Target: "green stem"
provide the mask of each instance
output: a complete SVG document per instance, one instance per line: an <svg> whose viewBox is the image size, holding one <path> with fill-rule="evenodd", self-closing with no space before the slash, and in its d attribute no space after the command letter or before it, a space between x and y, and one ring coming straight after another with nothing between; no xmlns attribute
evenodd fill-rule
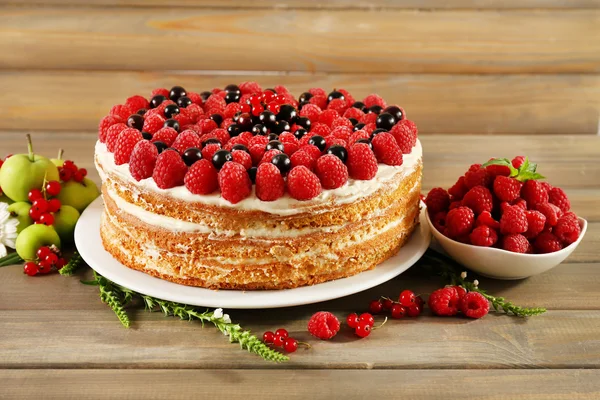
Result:
<svg viewBox="0 0 600 400"><path fill-rule="evenodd" d="M8 266L12 265L19 264L24 261L16 252L9 254L4 257L0 258L0 267Z"/></svg>
<svg viewBox="0 0 600 400"><path fill-rule="evenodd" d="M64 266L59 271L60 274L64 276L70 276L74 274L82 265L85 265L85 263L80 255L77 251L75 251L69 262L69 263Z"/></svg>
<svg viewBox="0 0 600 400"><path fill-rule="evenodd" d="M33 148L32 139L30 134L26 134L27 143L28 147L28 155L30 162L34 162L35 161Z"/></svg>

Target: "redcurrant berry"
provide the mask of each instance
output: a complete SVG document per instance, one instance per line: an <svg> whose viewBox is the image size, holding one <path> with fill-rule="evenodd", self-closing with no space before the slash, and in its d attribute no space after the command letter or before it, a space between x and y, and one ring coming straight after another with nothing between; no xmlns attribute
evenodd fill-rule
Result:
<svg viewBox="0 0 600 400"><path fill-rule="evenodd" d="M259 103L258 105L254 104L252 110L252 115L257 117L258 116L264 111L264 108Z"/></svg>
<svg viewBox="0 0 600 400"><path fill-rule="evenodd" d="M254 94L249 97L250 104L255 105L260 105L260 104L262 100L261 96L257 94Z"/></svg>
<svg viewBox="0 0 600 400"><path fill-rule="evenodd" d="M66 260L63 258L58 258L58 259L55 264L55 266L57 269L61 269L63 267L67 264Z"/></svg>
<svg viewBox="0 0 600 400"><path fill-rule="evenodd" d="M374 319L372 315L368 313L364 313L359 316L359 322L364 322L370 325L371 328L374 324Z"/></svg>
<svg viewBox="0 0 600 400"><path fill-rule="evenodd" d="M276 103L272 102L270 103L269 103L267 107L269 111L270 111L275 114L278 114L280 110L280 105Z"/></svg>
<svg viewBox="0 0 600 400"><path fill-rule="evenodd" d="M384 299L383 303L382 303L384 311L385 310L390 310L393 304L392 300L388 299Z"/></svg>
<svg viewBox="0 0 600 400"><path fill-rule="evenodd" d="M349 327L351 328L355 328L358 326L359 322L359 318L357 314L356 313L352 313L347 316L346 321Z"/></svg>
<svg viewBox="0 0 600 400"><path fill-rule="evenodd" d="M38 265L39 267L39 272L42 274L47 274L51 272L51 268L52 266L51 264L44 260L45 261L40 261Z"/></svg>
<svg viewBox="0 0 600 400"><path fill-rule="evenodd" d="M73 173L75 173L78 169L74 162L70 160L66 160L63 164L63 168L68 170L72 172Z"/></svg>
<svg viewBox="0 0 600 400"><path fill-rule="evenodd" d="M269 331L268 331L263 334L263 342L268 344L273 343L274 338L275 336L273 332Z"/></svg>
<svg viewBox="0 0 600 400"><path fill-rule="evenodd" d="M422 297L421 296L417 296L415 299L415 305L416 305L422 310L424 305L424 301Z"/></svg>
<svg viewBox="0 0 600 400"><path fill-rule="evenodd" d="M363 338L369 336L371 329L371 325L365 322L361 322L356 328L355 330L355 334L360 337Z"/></svg>
<svg viewBox="0 0 600 400"><path fill-rule="evenodd" d="M24 266L24 273L28 275L29 276L34 276L38 274L39 273L39 269L37 264L34 262L27 262Z"/></svg>
<svg viewBox="0 0 600 400"><path fill-rule="evenodd" d="M285 339L289 337L289 334L287 330L282 328L275 330L275 336L280 336L284 338Z"/></svg>
<svg viewBox="0 0 600 400"><path fill-rule="evenodd" d="M250 104L244 103L246 104L241 104L240 111L242 113L249 113L251 111L251 107Z"/></svg>
<svg viewBox="0 0 600 400"><path fill-rule="evenodd" d="M46 184L46 191L49 196L56 196L60 193L61 189L61 184L57 181L51 181Z"/></svg>
<svg viewBox="0 0 600 400"><path fill-rule="evenodd" d="M372 300L369 306L369 311L374 314L379 314L383 309L383 304L378 300Z"/></svg>
<svg viewBox="0 0 600 400"><path fill-rule="evenodd" d="M45 213L41 215L38 221L39 221L39 223L49 226L53 225L53 224L55 220L54 216L50 213Z"/></svg>
<svg viewBox="0 0 600 400"><path fill-rule="evenodd" d="M36 199L32 204L32 209L36 209L40 214L46 213L48 210L48 201L42 198L38 199Z"/></svg>
<svg viewBox="0 0 600 400"><path fill-rule="evenodd" d="M400 304L394 304L391 309L391 314L392 318L398 319L403 318L406 314L406 309Z"/></svg>
<svg viewBox="0 0 600 400"><path fill-rule="evenodd" d="M34 221L38 221L42 214L42 213L37 210L37 209L32 207L29 211L29 215Z"/></svg>
<svg viewBox="0 0 600 400"><path fill-rule="evenodd" d="M73 176L73 172L70 170L63 168L59 171L60 180L64 182L70 181Z"/></svg>
<svg viewBox="0 0 600 400"><path fill-rule="evenodd" d="M273 344L276 346L282 346L284 344L285 338L284 338L281 336L275 335L275 336L273 340Z"/></svg>
<svg viewBox="0 0 600 400"><path fill-rule="evenodd" d="M28 192L28 198L30 202L33 202L38 199L42 199L43 197L43 196L42 192L38 189L33 189Z"/></svg>
<svg viewBox="0 0 600 400"><path fill-rule="evenodd" d="M298 347L298 343L297 340L287 337L289 338L285 339L283 346L284 350L289 353L292 353L296 351Z"/></svg>
<svg viewBox="0 0 600 400"><path fill-rule="evenodd" d="M87 176L88 172L87 169L83 168L80 168L79 171L83 177Z"/></svg>
<svg viewBox="0 0 600 400"><path fill-rule="evenodd" d="M48 211L51 212L57 212L59 211L61 207L61 201L55 198L54 199L50 199L48 202Z"/></svg>
<svg viewBox="0 0 600 400"><path fill-rule="evenodd" d="M84 178L84 176L79 172L81 171L77 171L73 176L73 180L76 182L82 182Z"/></svg>
<svg viewBox="0 0 600 400"><path fill-rule="evenodd" d="M415 302L415 295L413 291L407 290L405 290L400 293L399 300L399 302L402 306L407 307L411 307Z"/></svg>
<svg viewBox="0 0 600 400"><path fill-rule="evenodd" d="M54 253L50 253L44 258L44 262L45 261L51 265L54 265L58 260L58 256Z"/></svg>
<svg viewBox="0 0 600 400"><path fill-rule="evenodd" d="M272 92L270 91L266 91L262 93L263 99L266 103L270 103L274 97L276 95Z"/></svg>
<svg viewBox="0 0 600 400"><path fill-rule="evenodd" d="M416 305L412 305L414 306L408 308L407 311L407 315L410 317L418 317L421 313L423 308Z"/></svg>
<svg viewBox="0 0 600 400"><path fill-rule="evenodd" d="M39 248L36 253L37 256L40 260L44 260L48 255L52 253L52 251L47 246L43 246Z"/></svg>

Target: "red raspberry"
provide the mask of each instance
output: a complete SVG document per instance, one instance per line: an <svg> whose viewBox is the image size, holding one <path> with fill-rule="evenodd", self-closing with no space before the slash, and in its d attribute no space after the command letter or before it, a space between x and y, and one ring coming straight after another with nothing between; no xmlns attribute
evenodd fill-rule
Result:
<svg viewBox="0 0 600 400"><path fill-rule="evenodd" d="M549 232L541 232L537 237L534 242L534 247L537 253L542 253L542 254L555 252L561 250L563 247L561 241L553 234Z"/></svg>
<svg viewBox="0 0 600 400"><path fill-rule="evenodd" d="M506 176L498 175L494 180L493 185L493 189L494 193L498 198L501 201L511 202L515 200L519 197L521 189L523 185L520 181ZM489 172L489 166L488 169Z"/></svg>
<svg viewBox="0 0 600 400"><path fill-rule="evenodd" d="M451 200L448 210L451 210L458 207L462 206L462 201L452 201ZM450 199L452 200L452 198Z"/></svg>
<svg viewBox="0 0 600 400"><path fill-rule="evenodd" d="M377 105L383 108L385 108L387 105L384 99L379 96L380 95L374 94L370 94L363 99L363 103L369 108L375 105Z"/></svg>
<svg viewBox="0 0 600 400"><path fill-rule="evenodd" d="M224 145L230 140L230 136L229 134L225 129L219 128L218 128L209 133L209 135L213 138L217 139L222 144L220 145Z"/></svg>
<svg viewBox="0 0 600 400"><path fill-rule="evenodd" d="M362 180L369 180L375 177L378 170L377 159L367 143L356 143L348 149L347 167L348 167L349 174L353 179Z"/></svg>
<svg viewBox="0 0 600 400"><path fill-rule="evenodd" d="M235 114L241 111L241 105L238 103L232 102L234 103L227 104L224 110L223 111L223 116L225 119L228 118L232 118L236 115Z"/></svg>
<svg viewBox="0 0 600 400"><path fill-rule="evenodd" d="M478 246L488 247L492 246L497 242L498 238L496 231L485 225L477 226L469 235L471 244Z"/></svg>
<svg viewBox="0 0 600 400"><path fill-rule="evenodd" d="M292 154L290 158L292 168L301 165L306 167L310 170L313 171L315 167L316 162L314 158L305 151L304 150L300 150Z"/></svg>
<svg viewBox="0 0 600 400"><path fill-rule="evenodd" d="M305 166L296 166L290 171L287 178L288 191L293 198L299 200L309 200L319 195L322 190L321 184L318 177Z"/></svg>
<svg viewBox="0 0 600 400"><path fill-rule="evenodd" d="M491 192L486 187L480 186L475 186L466 193L462 201L463 205L470 208L478 215L485 211L491 212L493 207L493 198Z"/></svg>
<svg viewBox="0 0 600 400"><path fill-rule="evenodd" d="M142 96L138 95L134 95L134 96L129 97L126 101L125 105L131 110L134 112L136 112L141 109L148 109L150 104L149 103L147 99Z"/></svg>
<svg viewBox="0 0 600 400"><path fill-rule="evenodd" d="M475 226L487 226L495 230L499 230L500 226L499 222L494 219L489 211L484 211L477 217L476 221Z"/></svg>
<svg viewBox="0 0 600 400"><path fill-rule="evenodd" d="M123 121L127 121L128 117L135 112L130 109L127 105L116 105L111 108L111 109L109 113L110 115L115 116L119 118Z"/></svg>
<svg viewBox="0 0 600 400"><path fill-rule="evenodd" d="M165 127L158 130L153 136L151 140L154 142L160 141L164 143L169 147L174 143L178 136L178 132L174 129L170 127Z"/></svg>
<svg viewBox="0 0 600 400"><path fill-rule="evenodd" d="M488 314L489 310L489 301L481 294L477 292L467 292L462 298L459 305L462 313L467 317L477 319L481 318Z"/></svg>
<svg viewBox="0 0 600 400"><path fill-rule="evenodd" d="M202 134L206 134L209 133L218 128L218 126L215 121L214 121L210 119L200 119L197 124Z"/></svg>
<svg viewBox="0 0 600 400"><path fill-rule="evenodd" d="M443 188L437 187L430 190L425 200L427 207L428 212L432 215L442 211L447 211L450 203L450 198L447 192Z"/></svg>
<svg viewBox="0 0 600 400"><path fill-rule="evenodd" d="M545 187L539 181L533 180L527 180L524 184L521 190L521 196L527 203L532 208L536 205L540 203L547 203L549 199L548 193Z"/></svg>
<svg viewBox="0 0 600 400"><path fill-rule="evenodd" d="M254 144L256 145L251 145L249 149L252 160L254 165L258 165L261 161L265 153L265 145L259 144Z"/></svg>
<svg viewBox="0 0 600 400"><path fill-rule="evenodd" d="M429 296L428 305L434 314L440 316L455 316L458 312L459 298L457 290L453 287L445 287L447 288L442 288L435 291Z"/></svg>
<svg viewBox="0 0 600 400"><path fill-rule="evenodd" d="M106 137L107 133L109 127L119 122L120 121L116 118L112 116L108 115L103 118L100 122L98 128L98 136L101 143L103 143L106 141Z"/></svg>
<svg viewBox="0 0 600 400"><path fill-rule="evenodd" d="M234 150L232 153L233 161L243 165L246 170L250 169L252 166L252 159L250 155L250 154L245 151L241 150Z"/></svg>
<svg viewBox="0 0 600 400"><path fill-rule="evenodd" d="M525 160L525 156L516 156L511 162L512 166L517 169L521 167Z"/></svg>
<svg viewBox="0 0 600 400"><path fill-rule="evenodd" d="M336 145L341 146L347 149L347 142L344 140L336 137L332 135L328 135L330 136L325 137L326 145L326 150L327 150L332 146Z"/></svg>
<svg viewBox="0 0 600 400"><path fill-rule="evenodd" d="M491 177L495 177L500 176L509 177L511 172L510 168L506 165L502 165L492 164L493 165L488 165L486 168L488 173Z"/></svg>
<svg viewBox="0 0 600 400"><path fill-rule="evenodd" d="M330 135L343 140L348 143L350 137L354 132L350 129L344 126L341 126L331 131Z"/></svg>
<svg viewBox="0 0 600 400"><path fill-rule="evenodd" d="M272 149L270 150L265 152L259 163L259 165L263 163L269 163L272 161L273 157L277 155L282 153L280 150L276 149Z"/></svg>
<svg viewBox="0 0 600 400"><path fill-rule="evenodd" d="M563 216L559 218L556 225L553 230L553 234L566 246L567 246L575 242L578 238L580 234L580 228L578 220L575 214L571 212L566 212Z"/></svg>
<svg viewBox="0 0 600 400"><path fill-rule="evenodd" d="M446 218L446 235L452 238L456 238L460 236L467 235L471 232L474 224L475 217L473 212L470 208L461 206L456 208L449 211Z"/></svg>
<svg viewBox="0 0 600 400"><path fill-rule="evenodd" d="M114 158L116 165L121 165L129 162L131 155L136 144L143 139L141 132L136 129L132 128L127 128L122 131L119 136L115 145Z"/></svg>
<svg viewBox="0 0 600 400"><path fill-rule="evenodd" d="M252 191L252 183L246 169L240 164L234 162L228 161L222 167L218 174L218 181L222 197L230 202L230 203L235 204L248 197Z"/></svg>
<svg viewBox="0 0 600 400"><path fill-rule="evenodd" d="M194 105L202 106L203 105L203 101L201 95L195 92L189 92L188 90L187 95L187 97L190 98L190 99Z"/></svg>
<svg viewBox="0 0 600 400"><path fill-rule="evenodd" d="M215 113L212 111L220 111L224 110L226 106L226 102L223 97L222 97L218 94L213 94L208 98L204 104L203 109L210 115Z"/></svg>
<svg viewBox="0 0 600 400"><path fill-rule="evenodd" d="M274 164L269 163L266 163L259 165L256 175L256 194L259 199L263 201L274 201L282 197L285 192L285 183L280 171Z"/></svg>
<svg viewBox="0 0 600 400"><path fill-rule="evenodd" d="M376 128L376 124L374 123L368 123L370 124L366 124L362 129L364 130L371 135L372 133Z"/></svg>
<svg viewBox="0 0 600 400"><path fill-rule="evenodd" d="M327 340L333 338L338 332L340 328L340 323L338 319L330 312L321 311L314 314L310 319L307 328L310 334L322 340Z"/></svg>
<svg viewBox="0 0 600 400"><path fill-rule="evenodd" d="M302 107L302 109L299 113L299 116L309 118L311 122L318 122L319 117L322 111L319 107L313 104L307 104Z"/></svg>
<svg viewBox="0 0 600 400"><path fill-rule="evenodd" d="M512 234L523 233L527 231L528 227L527 217L524 209L520 207L516 206L508 206L503 213L500 219L500 230L502 234Z"/></svg>
<svg viewBox="0 0 600 400"><path fill-rule="evenodd" d="M117 123L108 128L106 136L106 146L109 152L114 152L117 141L121 132L126 129L129 129L126 124L122 123Z"/></svg>
<svg viewBox="0 0 600 400"><path fill-rule="evenodd" d="M185 175L188 169L178 152L174 150L166 150L158 155L155 168L152 176L159 188L166 189L183 185Z"/></svg>
<svg viewBox="0 0 600 400"><path fill-rule="evenodd" d="M144 121L143 128L142 130L149 133L154 134L164 126L165 120L162 116L155 114L154 115L146 116L145 120Z"/></svg>
<svg viewBox="0 0 600 400"><path fill-rule="evenodd" d="M348 180L348 169L340 159L334 155L328 154L330 155L325 155L319 158L316 163L316 173L319 178L324 189L335 189L344 185Z"/></svg>
<svg viewBox="0 0 600 400"><path fill-rule="evenodd" d="M357 120L357 121L361 119L364 115L363 111L359 109L354 107L350 107L344 112L343 117L346 118L353 118Z"/></svg>
<svg viewBox="0 0 600 400"><path fill-rule="evenodd" d="M407 120L401 120L391 129L390 134L392 134L396 140L403 154L409 154L412 150L412 148L416 145L417 137L417 128L413 121Z"/></svg>
<svg viewBox="0 0 600 400"><path fill-rule="evenodd" d="M549 190L549 202L555 205L561 209L561 211L566 213L570 210L571 206L570 202L566 194L562 189L557 187L554 187Z"/></svg>
<svg viewBox="0 0 600 400"><path fill-rule="evenodd" d="M345 100L351 104L353 104L355 101L354 97L346 90L341 88L337 88L336 90L343 94L345 98Z"/></svg>
<svg viewBox="0 0 600 400"><path fill-rule="evenodd" d="M556 225L560 216L563 214L559 207L555 206L554 204L546 203L541 203L534 206L535 209L543 214L546 218L546 228L552 227Z"/></svg>
<svg viewBox="0 0 600 400"><path fill-rule="evenodd" d="M453 200L461 200L469 189L467 187L465 183L465 179L464 176L460 176L457 181L452 187L448 189L448 193L452 196Z"/></svg>
<svg viewBox="0 0 600 400"><path fill-rule="evenodd" d="M359 121L359 123L362 123L366 125L369 124L376 123L376 122L378 115L374 113L366 113Z"/></svg>
<svg viewBox="0 0 600 400"><path fill-rule="evenodd" d="M336 111L340 114L343 114L349 106L348 105L345 100L340 99L338 98L339 99L334 99L328 103L327 108L327 109Z"/></svg>
<svg viewBox="0 0 600 400"><path fill-rule="evenodd" d="M201 147L200 137L192 130L187 130L182 132L181 132L171 146L173 148L177 150L182 154L189 148L197 148Z"/></svg>
<svg viewBox="0 0 600 400"><path fill-rule="evenodd" d="M201 151L203 159L211 160L213 155L219 150L221 149L221 145L216 143L211 143L204 146Z"/></svg>
<svg viewBox="0 0 600 400"><path fill-rule="evenodd" d="M134 148L129 161L129 169L132 176L137 181L151 177L153 173L158 155L158 151L155 145L145 139L137 143Z"/></svg>
<svg viewBox="0 0 600 400"><path fill-rule="evenodd" d="M190 104L187 108L183 109L188 119L192 121L194 123L198 122L203 115L204 114L203 110L200 106L195 104Z"/></svg>
<svg viewBox="0 0 600 400"><path fill-rule="evenodd" d="M357 141L361 139L368 139L370 138L370 134L366 131L362 129L356 131L349 136L348 141L348 145L353 145Z"/></svg>
<svg viewBox="0 0 600 400"><path fill-rule="evenodd" d="M299 142L297 138L295 137L293 133L289 132L284 132L280 134L278 140L284 144L289 143L299 144Z"/></svg>
<svg viewBox="0 0 600 400"><path fill-rule="evenodd" d="M327 106L327 96L317 95L309 99L309 103L313 105L315 105L321 109L325 109Z"/></svg>
<svg viewBox="0 0 600 400"><path fill-rule="evenodd" d="M248 145L251 147L255 145L262 145L264 148L268 143L269 141L267 137L266 136L262 136L258 135L260 136L255 136L249 140Z"/></svg>
<svg viewBox="0 0 600 400"><path fill-rule="evenodd" d="M431 221L435 228L441 233L445 231L446 224L447 212L442 211L435 213L432 217L430 213L430 215Z"/></svg>
<svg viewBox="0 0 600 400"><path fill-rule="evenodd" d="M170 94L169 90L165 88L155 88L157 89L153 89L151 93L151 97L153 97L157 95L161 95L167 97L165 98L169 98L169 94Z"/></svg>
<svg viewBox="0 0 600 400"><path fill-rule="evenodd" d="M372 140L373 149L378 161L387 165L398 166L402 165L403 161L402 152L396 141L392 135L386 132L382 132L375 136Z"/></svg>
<svg viewBox="0 0 600 400"><path fill-rule="evenodd" d="M483 186L488 187L491 182L491 178L488 174L486 169L479 164L473 164L465 174L465 185L470 189L476 186Z"/></svg>
<svg viewBox="0 0 600 400"><path fill-rule="evenodd" d="M210 160L202 159L195 162L189 169L184 178L185 187L193 194L204 195L212 193L218 189L218 173Z"/></svg>
<svg viewBox="0 0 600 400"><path fill-rule="evenodd" d="M504 236L502 240L502 248L505 250L518 253L527 253L529 247L529 243L527 239L523 235L519 234L509 234Z"/></svg>
<svg viewBox="0 0 600 400"><path fill-rule="evenodd" d="M541 212L532 210L525 211L527 219L528 227L527 231L523 235L528 239L533 239L543 231L546 223L546 217Z"/></svg>
<svg viewBox="0 0 600 400"><path fill-rule="evenodd" d="M327 93L324 89L320 88L312 88L307 91L314 96L319 96L317 95L326 96L327 98Z"/></svg>
<svg viewBox="0 0 600 400"><path fill-rule="evenodd" d="M338 117L340 118L335 119L332 124L331 126L332 130L337 129L335 128L345 127L351 130L353 129L353 127L352 123L349 119L342 117Z"/></svg>
<svg viewBox="0 0 600 400"><path fill-rule="evenodd" d="M320 156L321 158L321 151L314 145L306 145L301 147L301 149L311 156L315 162Z"/></svg>
<svg viewBox="0 0 600 400"><path fill-rule="evenodd" d="M258 93L262 92L262 89L260 85L256 82L251 81L247 81L240 84L239 87L242 94L251 94Z"/></svg>

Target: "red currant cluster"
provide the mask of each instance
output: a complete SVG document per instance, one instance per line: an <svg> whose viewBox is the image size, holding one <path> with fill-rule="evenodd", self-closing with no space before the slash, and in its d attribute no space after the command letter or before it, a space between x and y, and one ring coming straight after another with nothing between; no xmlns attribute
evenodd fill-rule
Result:
<svg viewBox="0 0 600 400"><path fill-rule="evenodd" d="M83 168L78 168L74 162L70 160L65 160L62 167L58 167L59 172L61 181L66 182L72 179L77 182L81 182L87 175L87 170Z"/></svg>
<svg viewBox="0 0 600 400"><path fill-rule="evenodd" d="M53 270L59 270L66 264L66 260L62 258L59 250L54 246L47 247L46 245L38 249L36 253L37 255L37 260L25 263L24 268L24 273L30 276L34 276L40 274L44 275L49 273Z"/></svg>
<svg viewBox="0 0 600 400"><path fill-rule="evenodd" d="M398 301L396 302L387 297L383 297L378 300L374 300L370 303L369 308L370 312L374 314L378 314L384 311L389 311L392 318L399 319L406 316L413 317L418 317L422 312L424 305L424 300L419 296L415 295L415 293L409 290L405 290L400 293Z"/></svg>
<svg viewBox="0 0 600 400"><path fill-rule="evenodd" d="M280 110L280 106L286 103L286 100L284 96L279 96L270 90L266 90L261 93L256 93L251 95L247 103L241 103L241 113L250 113L257 118L263 111L270 111L274 114L278 114Z"/></svg>
<svg viewBox="0 0 600 400"><path fill-rule="evenodd" d="M30 190L28 194L28 198L32 205L29 211L30 216L36 224L43 224L50 226L54 224L55 219L53 213L58 212L61 206L61 201L55 198L49 199L47 197L55 197L61 192L61 184L57 181L51 181L47 182L43 190L35 189Z"/></svg>
<svg viewBox="0 0 600 400"><path fill-rule="evenodd" d="M267 344L272 344L278 347L282 347L286 352L291 353L295 352L298 348L298 344L303 344L309 347L311 346L306 343L300 342L293 338L289 337L288 331L282 328L275 330L275 333L268 331L263 334L263 342Z"/></svg>
<svg viewBox="0 0 600 400"><path fill-rule="evenodd" d="M364 313L360 315L353 313L347 316L346 321L349 327L355 330L356 335L362 338L369 336L371 331L375 329L379 328L384 325L387 320L387 317L381 325L377 327L373 327L375 322L373 316L369 313Z"/></svg>

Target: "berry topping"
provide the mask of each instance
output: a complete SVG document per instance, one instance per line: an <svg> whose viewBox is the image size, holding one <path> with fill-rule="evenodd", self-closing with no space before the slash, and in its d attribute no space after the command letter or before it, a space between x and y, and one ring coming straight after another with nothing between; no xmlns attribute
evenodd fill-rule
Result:
<svg viewBox="0 0 600 400"><path fill-rule="evenodd" d="M217 170L219 170L223 167L226 162L233 161L233 158L232 153L226 150L218 150L212 155L211 159L214 166Z"/></svg>
<svg viewBox="0 0 600 400"><path fill-rule="evenodd" d="M174 150L166 150L159 154L156 163L152 176L158 187L162 189L166 189L183 185L184 181L184 177L188 169L178 152Z"/></svg>
<svg viewBox="0 0 600 400"><path fill-rule="evenodd" d="M129 162L131 155L136 144L143 139L141 132L139 130L132 128L127 128L122 131L117 139L115 145L114 156L114 160L117 165L121 165Z"/></svg>
<svg viewBox="0 0 600 400"><path fill-rule="evenodd" d="M333 155L325 155L317 159L315 171L321 182L322 187L325 189L334 189L342 186L348 181L348 169L339 158Z"/></svg>
<svg viewBox="0 0 600 400"><path fill-rule="evenodd" d="M268 163L263 163L257 168L255 180L256 184L256 194L259 199L263 201L273 201L283 197L285 190L285 183L279 169L274 164Z"/></svg>
<svg viewBox="0 0 600 400"><path fill-rule="evenodd" d="M222 197L230 202L230 203L235 204L248 197L252 190L252 183L245 168L240 164L229 161L224 164L219 172L218 177L219 186L221 189L221 193Z"/></svg>
<svg viewBox="0 0 600 400"><path fill-rule="evenodd" d="M297 200L309 200L319 195L322 191L322 187L318 177L307 168L304 166L296 166L288 173L287 182L289 192L292 197Z"/></svg>
<svg viewBox="0 0 600 400"><path fill-rule="evenodd" d="M333 338L338 332L340 328L340 322L333 314L329 312L322 311L314 314L310 319L307 327L310 334L318 338L323 340L327 340Z"/></svg>
<svg viewBox="0 0 600 400"><path fill-rule="evenodd" d="M377 158L377 160L385 164L397 166L402 165L403 161L402 152L395 139L390 133L382 132L373 137L372 142L373 150Z"/></svg>
<svg viewBox="0 0 600 400"><path fill-rule="evenodd" d="M277 167L281 173L282 174L284 175L288 173L292 167L291 161L288 155L286 154L277 154L271 159L271 163Z"/></svg>
<svg viewBox="0 0 600 400"><path fill-rule="evenodd" d="M213 193L218 187L218 173L211 161L204 159L200 159L193 164L189 169L184 178L184 183L187 189L192 193L202 195Z"/></svg>
<svg viewBox="0 0 600 400"><path fill-rule="evenodd" d="M179 86L176 86L172 87L169 93L169 99L173 101L177 101L180 97L187 96L187 92L186 91L183 87Z"/></svg>
<svg viewBox="0 0 600 400"><path fill-rule="evenodd" d="M152 176L159 153L156 146L152 143L146 140L142 140L136 144L132 152L129 162L129 170L135 180L139 181L148 178Z"/></svg>
<svg viewBox="0 0 600 400"><path fill-rule="evenodd" d="M375 155L369 146L363 143L357 143L348 149L348 156L347 165L350 176L355 179L362 180L371 180L376 174L378 169L377 162Z"/></svg>
<svg viewBox="0 0 600 400"><path fill-rule="evenodd" d="M191 166L197 161L201 159L202 159L202 154L200 149L196 147L191 147L187 149L183 153L182 157L184 161L187 166Z"/></svg>

